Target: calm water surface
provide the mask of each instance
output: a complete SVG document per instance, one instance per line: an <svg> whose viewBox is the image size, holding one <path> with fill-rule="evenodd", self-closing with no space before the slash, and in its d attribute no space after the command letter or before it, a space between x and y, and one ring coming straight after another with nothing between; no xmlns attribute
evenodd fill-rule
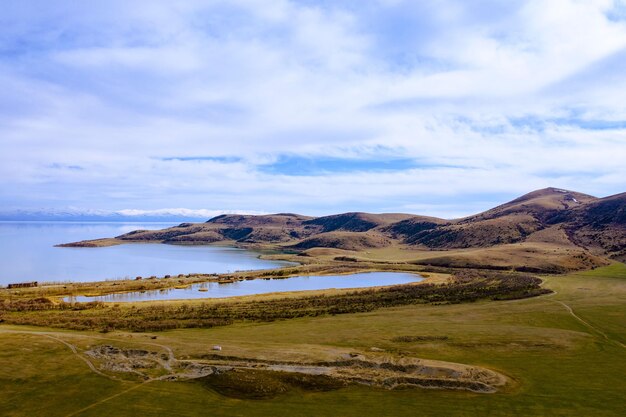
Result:
<svg viewBox="0 0 626 417"><path fill-rule="evenodd" d="M79 296L75 297L69 297L65 300L84 302L92 301L115 302L125 302L209 298L219 298L277 292L313 290L319 290L333 288L350 288L379 286L403 284L420 281L424 279L418 275L406 273L382 272L373 272L345 275L323 276L301 276L283 279L260 279L221 284L215 282L196 284L184 289L167 289L151 291L125 293L94 297Z"/></svg>
<svg viewBox="0 0 626 417"><path fill-rule="evenodd" d="M175 225L171 223L114 223L28 222L0 222L0 285L30 281L99 281L107 279L128 278L143 276L189 273L225 273L240 270L269 269L288 264L284 262L257 259L258 253L239 249L209 246L184 246L157 244L130 244L99 248L60 248L53 245L83 240L116 236L136 229L159 229Z"/></svg>

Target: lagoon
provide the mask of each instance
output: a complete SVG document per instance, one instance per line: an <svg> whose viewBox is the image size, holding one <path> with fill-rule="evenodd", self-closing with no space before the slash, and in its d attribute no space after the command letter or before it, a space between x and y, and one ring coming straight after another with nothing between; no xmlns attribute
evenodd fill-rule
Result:
<svg viewBox="0 0 626 417"><path fill-rule="evenodd" d="M29 281L50 282L90 282L114 279L134 278L138 276L157 276L196 273L224 273L247 270L278 268L291 263L258 259L259 253L235 248L211 246L189 246L158 244L129 244L97 248L54 247L58 244L105 237L111 237L139 229L159 229L176 225L172 223L141 223L55 222L0 222L0 285Z"/></svg>
<svg viewBox="0 0 626 417"><path fill-rule="evenodd" d="M280 292L313 290L357 288L406 284L423 280L421 276L409 273L387 272L370 272L344 275L310 276L298 276L289 278L259 279L239 281L231 283L224 283L210 282L194 284L186 288L173 288L149 291L122 293L91 297L85 296L67 297L65 301L78 302L87 302L91 301L114 302L158 301L167 300L213 298L220 298Z"/></svg>

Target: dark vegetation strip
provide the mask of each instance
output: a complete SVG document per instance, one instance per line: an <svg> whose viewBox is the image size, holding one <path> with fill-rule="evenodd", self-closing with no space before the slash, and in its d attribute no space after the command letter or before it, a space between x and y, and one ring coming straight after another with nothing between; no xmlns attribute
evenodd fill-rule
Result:
<svg viewBox="0 0 626 417"><path fill-rule="evenodd" d="M541 279L528 274L467 271L460 271L455 274L450 282L443 284L424 283L416 285L401 285L383 288L352 291L339 294L296 297L251 301L212 303L198 302L178 304L166 303L145 305L135 304L123 306L98 302L80 303L55 302L45 297L14 301L0 300L0 320L6 323L55 327L80 330L109 330L155 331L179 328L206 328L226 325L243 321L258 321L267 322L284 319L373 311L380 308L417 304L445 304L471 302L483 299L506 300L530 297L551 292L540 287Z"/></svg>
<svg viewBox="0 0 626 417"><path fill-rule="evenodd" d="M305 391L320 392L336 390L349 384L345 381L325 375L309 375L300 373L249 369L243 370L236 369L229 372L219 372L193 381L205 388L231 398L244 399L269 399L296 389Z"/></svg>

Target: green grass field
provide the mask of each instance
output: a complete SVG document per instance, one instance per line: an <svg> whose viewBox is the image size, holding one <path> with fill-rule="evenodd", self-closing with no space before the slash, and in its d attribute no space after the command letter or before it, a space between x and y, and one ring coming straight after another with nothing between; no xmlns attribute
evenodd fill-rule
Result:
<svg viewBox="0 0 626 417"><path fill-rule="evenodd" d="M243 323L210 329L190 329L155 333L156 341L146 334L117 332L106 334L0 325L0 416L198 416L470 416L622 416L626 407L626 348L626 265L615 264L587 272L546 278L545 285L557 294L522 300L437 306L419 305L377 310L373 312L297 319L267 323ZM488 367L508 375L514 382L505 393L490 394L420 389L393 391L356 386L325 392L293 391L267 400L243 400L224 397L195 382L159 382L115 381L96 374L64 344L41 334L10 333L6 330L55 332L57 337L81 348L100 343L145 347L155 343L171 347L177 357L207 354L213 344L221 344L226 355L285 360L319 358L337 351L368 351L372 347L384 349L390 354L451 361ZM392 341L398 336L444 336L448 339L412 342Z"/></svg>

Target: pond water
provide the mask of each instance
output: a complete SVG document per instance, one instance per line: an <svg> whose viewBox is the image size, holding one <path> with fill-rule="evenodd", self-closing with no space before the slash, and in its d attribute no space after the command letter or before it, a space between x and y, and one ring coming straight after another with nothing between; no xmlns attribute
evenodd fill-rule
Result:
<svg viewBox="0 0 626 417"><path fill-rule="evenodd" d="M290 264L285 262L258 259L258 253L234 248L210 246L188 246L157 244L129 244L98 248L77 248L57 247L53 245L83 240L116 236L137 229L159 229L175 225L171 223L107 223L87 222L83 223L61 222L0 222L0 285L31 281L47 282L64 281L87 282L142 276L157 276L196 273L223 273L247 270L270 269Z"/></svg>
<svg viewBox="0 0 626 417"><path fill-rule="evenodd" d="M214 282L195 284L183 289L174 288L150 291L122 293L95 297L79 296L66 298L66 301L88 302L92 301L115 302L130 302L184 299L220 298L278 292L313 290L356 288L404 284L421 281L422 277L417 274L389 272L372 272L343 275L313 276L302 276L280 279L258 279L219 284Z"/></svg>

